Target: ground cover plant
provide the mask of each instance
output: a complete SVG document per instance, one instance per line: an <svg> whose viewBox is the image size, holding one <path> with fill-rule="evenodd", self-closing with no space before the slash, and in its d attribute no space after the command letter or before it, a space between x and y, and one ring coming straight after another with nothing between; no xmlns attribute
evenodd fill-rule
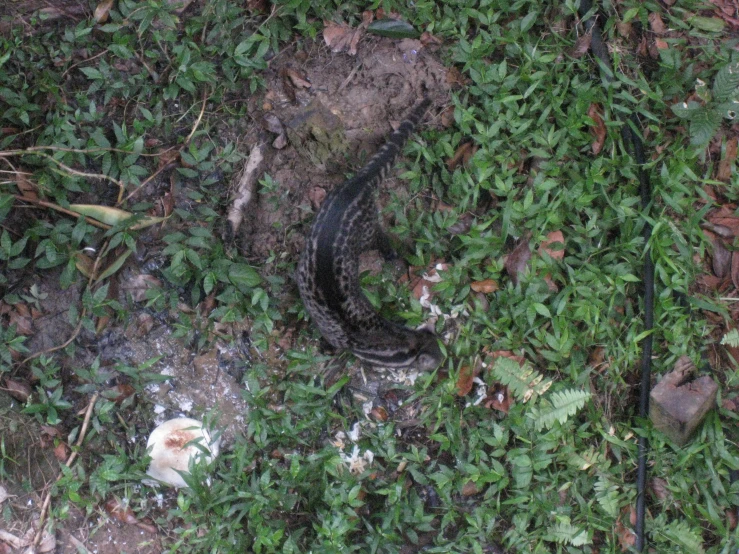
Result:
<svg viewBox="0 0 739 554"><path fill-rule="evenodd" d="M736 552L739 454L736 444L739 283L736 103L739 99L736 8L723 0L648 2L624 0L601 6L600 21L614 61L614 82L604 81L572 2L490 1L347 3L201 0L185 6L152 0L0 7L0 465L1 549L20 549L36 539L38 550L132 552L624 552L633 549L637 437L649 437L647 542L657 552ZM446 344L447 360L436 371L370 394L375 402L365 410L357 392L367 375L351 356L324 352L301 304L292 277L303 238L324 192L360 167L423 89L431 93L434 105L380 195L382 215L403 260L399 269L370 258L362 278L369 298L384 315L413 327L429 319ZM656 270L654 383L685 356L719 385L718 404L684 447L636 417L643 322L641 274L646 249L635 164L620 136L624 119L637 114L653 187L651 252ZM145 440L156 419L187 413L224 433L226 448L209 468L193 466L188 489L164 490L145 484ZM310 129L314 149L293 123L315 97L330 107ZM245 194L239 184L256 150L266 154L258 180ZM316 138L337 116L347 139ZM235 199L248 197L242 220L231 220Z"/></svg>

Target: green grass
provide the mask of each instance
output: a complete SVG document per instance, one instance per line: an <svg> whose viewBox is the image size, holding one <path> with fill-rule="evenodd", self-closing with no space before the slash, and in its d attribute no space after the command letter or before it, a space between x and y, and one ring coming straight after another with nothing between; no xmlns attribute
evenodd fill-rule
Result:
<svg viewBox="0 0 739 554"><path fill-rule="evenodd" d="M724 512L739 504L739 485L731 485L728 472L739 469L735 413L722 408L712 412L694 440L681 450L635 416L642 332L640 279L644 250L635 163L621 143L619 129L625 114L639 114L654 192L651 249L656 268L654 373L669 371L682 354L697 362L717 345L707 311L728 317L728 308L715 297L696 294L693 285L709 249L699 226L711 203L701 188L710 182L729 200L737 200L736 178L728 185L712 181L715 161L705 156L706 125L693 113L686 124L671 108L695 91L697 77L712 85L725 65L739 61L728 29L719 29L693 1L678 2L667 14L657 2L625 1L603 23L621 70L613 84L606 88L592 59L570 57L576 33L552 31L560 20L574 21L573 3L417 1L412 10L388 1L416 27L444 39L442 61L459 68L470 84L452 94L455 124L448 129L426 130L406 150L405 180L410 193L431 192L454 210L431 211L420 201L393 200L382 209L394 216L393 235L416 248L408 261L423 266L433 257L450 263L435 300L445 313L467 308L449 345L448 377L423 376L414 392L424 405L418 431L398 433L392 421L364 427L359 449L374 452L374 462L362 475L350 475L330 439L362 415L342 400L341 381L331 388L316 381L316 361L311 350L288 350L284 376L259 362L247 370L243 395L251 407L244 437L218 459L209 488L197 480L160 511L135 487L145 468L142 449L115 440L136 432L122 427L117 414L141 418L146 411L100 399L82 461L55 486L53 515L62 516L65 499L91 512L111 495L130 496L138 516L151 515L166 534L171 552L399 552L408 543L423 542L426 552L485 552L495 542L514 552L621 552L619 519L626 527L636 495L636 436L646 433L651 445L649 475L666 481L666 497L649 496L648 542L658 552L734 552L739 544ZM254 346L265 351L275 339L273 330L295 324L303 310L282 300L296 261L277 257L262 268L249 264L219 238L227 197L218 175L230 176L243 163L236 144L218 136L219 125L243 126L245 95L261 93L268 59L296 38L320 37L323 18L359 22L364 4L296 1L279 4L270 18L247 13L239 3L214 0L177 21L159 2L119 1L106 25L55 23L30 36L20 26L0 41L0 126L14 129L0 136L0 151L47 147L10 158L33 176L45 200L64 207L83 194L112 205L120 191L113 183L68 174L60 163L136 187L157 168L146 139L185 141L207 97L206 115L185 152L177 177L190 184L190 209L176 209L177 230L164 232L163 286L146 291L151 310L175 310L181 298L193 306L215 291L215 307L205 324L251 319ZM136 251L139 233L122 224L103 233L81 220L50 213L15 232L12 175L0 185L0 292L6 305L24 301L12 284L23 271L58 272L60 287L82 286L81 302L69 314L70 321L93 332L97 316L126 317L127 308L107 298L106 279L93 283L78 273L76 253L89 243ZM455 394L458 369L498 349L521 353L550 389L525 403L510 381L516 401L507 415L467 403ZM60 370L63 351L28 362L40 393L24 410L43 423L69 422L74 415ZM659 12L675 33L657 59L638 60L634 44L617 35L617 21L647 27L650 12ZM422 312L405 287L371 278L384 309L417 324ZM519 237L530 237L533 255L528 274L515 286L504 270L503 259ZM0 331L0 375L13 373L11 350L23 352L22 340L11 326ZM602 153L593 155L588 107L602 105L608 133ZM534 251L553 230L565 233L565 257L561 263ZM470 282L494 278L501 285L486 307L472 301ZM450 172L445 165L460 144L471 139L478 149L468 165ZM98 366L71 371L88 385L75 392L86 395L106 381ZM736 386L736 365L715 368L725 398ZM189 317L170 322L180 336L205 340ZM155 378L152 368L121 368L139 388ZM475 216L470 231L456 236L448 231L467 211ZM135 213L152 207L133 198L124 208ZM603 347L606 364L590 365L592 352ZM725 95L707 100L705 112L716 110ZM80 51L98 57L95 64L81 63ZM553 292L543 277L549 275L559 288ZM122 70L128 61L142 71ZM462 494L472 482L477 494Z"/></svg>

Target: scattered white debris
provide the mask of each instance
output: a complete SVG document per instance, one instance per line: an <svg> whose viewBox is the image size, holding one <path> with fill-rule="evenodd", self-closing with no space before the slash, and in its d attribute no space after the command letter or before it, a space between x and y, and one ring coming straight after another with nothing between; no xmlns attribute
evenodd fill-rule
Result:
<svg viewBox="0 0 739 554"><path fill-rule="evenodd" d="M352 474L361 474L366 470L368 465L371 465L374 459L374 453L368 449L362 454L360 455L359 447L355 444L351 455L346 455L343 451L340 455L343 462L348 466L349 470Z"/></svg>

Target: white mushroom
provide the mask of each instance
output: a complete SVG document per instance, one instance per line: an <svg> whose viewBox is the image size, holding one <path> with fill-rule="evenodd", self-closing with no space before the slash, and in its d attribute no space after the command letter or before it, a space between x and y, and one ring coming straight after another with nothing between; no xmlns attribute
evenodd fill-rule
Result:
<svg viewBox="0 0 739 554"><path fill-rule="evenodd" d="M178 471L187 473L191 459L199 460L204 457L207 464L219 454L220 439L213 441L201 422L190 418L177 418L166 421L153 430L147 442L147 449L150 449L151 462L146 474L157 480L178 488L188 486ZM210 455L203 453L204 448Z"/></svg>

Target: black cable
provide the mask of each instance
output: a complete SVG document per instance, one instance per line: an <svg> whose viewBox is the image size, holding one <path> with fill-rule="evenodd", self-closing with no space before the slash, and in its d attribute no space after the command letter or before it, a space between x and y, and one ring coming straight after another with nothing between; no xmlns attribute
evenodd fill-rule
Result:
<svg viewBox="0 0 739 554"><path fill-rule="evenodd" d="M622 136L625 144L630 144L637 164L637 172L640 188L642 214L645 219L643 233L645 245L643 276L644 293L644 326L647 333L642 345L641 374L639 414L643 422L648 418L651 377L652 338L654 303L654 266L649 245L651 237L652 228L648 218L648 213L651 200L651 189L647 173L644 169L645 161L642 141L638 131L638 120L633 112L630 119L624 122L622 129ZM647 463L649 445L646 436L641 435L638 441L638 455L636 521L635 530L637 551L642 552L645 546L644 534ZM601 31L595 17L587 15L592 7L590 0L581 0L579 10L580 14L584 21L586 32L592 33L590 47L594 55L600 60L604 79L609 83L613 81L612 65L608 51L603 41Z"/></svg>

